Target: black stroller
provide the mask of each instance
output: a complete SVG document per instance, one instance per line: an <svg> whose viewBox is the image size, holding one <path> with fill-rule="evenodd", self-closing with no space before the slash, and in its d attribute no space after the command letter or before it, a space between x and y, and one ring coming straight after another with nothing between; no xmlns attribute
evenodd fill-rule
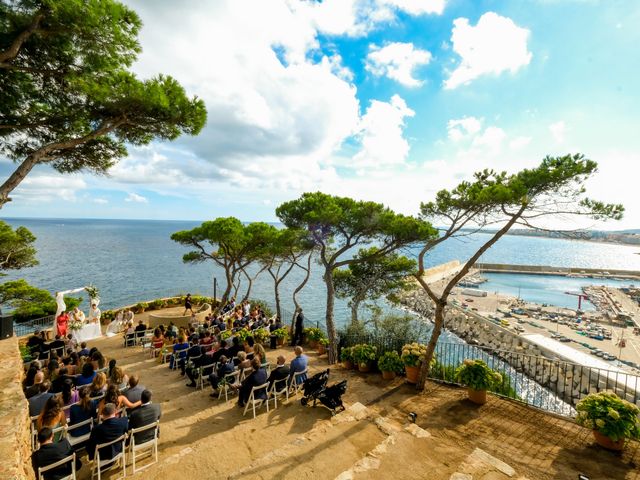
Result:
<svg viewBox="0 0 640 480"><path fill-rule="evenodd" d="M347 382L346 380L328 387L327 384L330 370L328 369L305 380L303 386L304 393L300 403L305 407L312 399L314 407L318 400L331 411L332 415L336 414L339 408L345 410L341 397L346 392Z"/></svg>

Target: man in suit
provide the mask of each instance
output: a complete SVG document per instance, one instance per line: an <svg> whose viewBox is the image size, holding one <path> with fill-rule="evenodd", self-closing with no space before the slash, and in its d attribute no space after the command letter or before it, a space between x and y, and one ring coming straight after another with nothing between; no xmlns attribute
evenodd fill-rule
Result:
<svg viewBox="0 0 640 480"><path fill-rule="evenodd" d="M297 345L301 345L303 341L304 317L302 309L299 309L298 315L296 316L294 334L293 341L292 345L296 346Z"/></svg>
<svg viewBox="0 0 640 480"><path fill-rule="evenodd" d="M141 393L145 390L145 386L139 384L139 376L136 374L132 374L129 378L128 385L129 383L129 388L124 392L124 396L132 403L134 403L141 400Z"/></svg>
<svg viewBox="0 0 640 480"><path fill-rule="evenodd" d="M35 395L28 399L29 407L29 415L33 417L40 414L43 410L44 406L49 399L55 395L49 392L51 385L50 381L44 380L39 386L39 393Z"/></svg>
<svg viewBox="0 0 640 480"><path fill-rule="evenodd" d="M203 353L202 348L198 343L195 343L190 346L187 352L186 359L179 359L179 367L183 376L186 374L186 366L189 360L200 357Z"/></svg>
<svg viewBox="0 0 640 480"><path fill-rule="evenodd" d="M186 369L186 373L191 382L185 385L191 387L197 387L196 378L198 374L198 368L203 367L202 376L204 378L210 375L213 371L214 366L216 362L212 355L205 354L203 353L200 357L192 360L193 368Z"/></svg>
<svg viewBox="0 0 640 480"><path fill-rule="evenodd" d="M307 369L308 363L308 357L303 354L303 348L300 346L296 346L294 350L296 357L291 361L290 370L290 383L294 377L294 374L302 372ZM297 385L305 381L307 377L305 373L305 375L300 375L296 377Z"/></svg>
<svg viewBox="0 0 640 480"><path fill-rule="evenodd" d="M56 335L55 340L51 342L48 344L49 350L56 353L59 357L64 355L65 344L60 335Z"/></svg>
<svg viewBox="0 0 640 480"><path fill-rule="evenodd" d="M248 377L243 380L239 388L239 397L238 404L240 407L244 407L250 396L252 388L256 386L259 386L267 382L266 370L261 367L261 362L258 357L254 357L251 362L251 364L253 371ZM267 399L267 393L265 390L261 390L255 394L257 399Z"/></svg>
<svg viewBox="0 0 640 480"><path fill-rule="evenodd" d="M130 413L129 420L129 428L131 429L138 428L149 425L159 420L161 416L161 408L159 404L154 404L151 402L152 392L148 390L143 390L141 397L141 406ZM153 429L149 429L135 434L135 441L137 445L153 439L154 433Z"/></svg>
<svg viewBox="0 0 640 480"><path fill-rule="evenodd" d="M232 358L236 356L239 351L243 350L243 346L241 345L240 344L238 336L234 336L232 340L232 346L227 349L227 353L225 355L230 358Z"/></svg>
<svg viewBox="0 0 640 480"><path fill-rule="evenodd" d="M219 349L212 353L211 356L213 360L214 364L215 363L219 362L221 357L224 355L227 357L231 357L228 353L227 344L227 340L222 339L224 340L221 340Z"/></svg>
<svg viewBox="0 0 640 480"><path fill-rule="evenodd" d="M32 453L32 463L34 471L38 476L38 468L47 466L55 463L73 454L73 450L68 440L65 438L58 442L53 443L53 432L51 428L47 427L43 427L38 433L38 440L40 447L38 450ZM57 480L65 477L71 474L72 470L71 462L68 462L47 472L44 475L45 480ZM81 469L81 464L80 460L76 459L76 469Z"/></svg>
<svg viewBox="0 0 640 480"><path fill-rule="evenodd" d="M209 376L209 380L212 387L214 391L209 395L213 398L217 398L219 393L218 390L218 386L221 380L228 374L234 372L234 366L225 355L221 355L219 362L218 370Z"/></svg>
<svg viewBox="0 0 640 480"><path fill-rule="evenodd" d="M276 367L272 370L270 375L268 379L269 386L269 390L270 390L274 382L285 379L289 376L290 372L289 366L285 365L285 357L280 354L277 358L277 363ZM279 389L284 387L284 383L280 383L275 388Z"/></svg>
<svg viewBox="0 0 640 480"><path fill-rule="evenodd" d="M102 422L94 427L91 432L86 448L89 460L94 459L96 445L112 441L125 434L128 430L128 420L126 417L120 418L116 417L116 406L112 403L108 403L103 407L102 416ZM100 452L101 460L110 459L121 452L123 445L119 442L108 447L103 448Z"/></svg>

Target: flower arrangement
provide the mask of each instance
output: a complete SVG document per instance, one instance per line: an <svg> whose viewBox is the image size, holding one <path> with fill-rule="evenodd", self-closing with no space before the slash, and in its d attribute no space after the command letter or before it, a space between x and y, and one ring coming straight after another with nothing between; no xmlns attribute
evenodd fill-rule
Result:
<svg viewBox="0 0 640 480"><path fill-rule="evenodd" d="M427 345L421 344L415 342L410 344L405 344L402 348L402 353L400 358L405 366L411 367L415 367L419 366L426 357Z"/></svg>
<svg viewBox="0 0 640 480"><path fill-rule="evenodd" d="M78 331L82 329L85 323L79 320L70 320L68 324L68 328L73 331Z"/></svg>
<svg viewBox="0 0 640 480"><path fill-rule="evenodd" d="M640 438L640 420L638 416L640 409L635 405L618 397L615 393L608 391L590 394L579 402L576 406L578 413L576 419L577 423L585 427L599 432L615 442L628 438L636 439Z"/></svg>
<svg viewBox="0 0 640 480"><path fill-rule="evenodd" d="M289 337L289 333L287 329L285 328L280 328L273 331L272 334L282 341L286 341Z"/></svg>
<svg viewBox="0 0 640 480"><path fill-rule="evenodd" d="M89 296L91 300L93 300L99 298L99 292L98 288L92 285L88 285L90 286L85 287L85 290Z"/></svg>
<svg viewBox="0 0 640 480"><path fill-rule="evenodd" d="M480 391L489 389L502 382L502 376L493 370L482 360L475 360L465 359L463 363L456 370L456 379L462 384L474 390Z"/></svg>
<svg viewBox="0 0 640 480"><path fill-rule="evenodd" d="M388 372L399 373L403 371L404 363L396 351L388 351L383 354L378 360L378 367L380 371L384 372Z"/></svg>
<svg viewBox="0 0 640 480"><path fill-rule="evenodd" d="M309 327L311 328L305 328L303 331L305 338L309 341L313 341L318 342L322 339L326 337L324 333L321 329L313 327Z"/></svg>
<svg viewBox="0 0 640 480"><path fill-rule="evenodd" d="M376 360L377 354L377 347L367 344L357 344L352 347L352 355L353 361L359 365L366 364L369 362Z"/></svg>
<svg viewBox="0 0 640 480"><path fill-rule="evenodd" d="M265 328L260 328L253 331L253 336L255 340L255 341L260 343L264 342L269 338L270 334L270 332Z"/></svg>

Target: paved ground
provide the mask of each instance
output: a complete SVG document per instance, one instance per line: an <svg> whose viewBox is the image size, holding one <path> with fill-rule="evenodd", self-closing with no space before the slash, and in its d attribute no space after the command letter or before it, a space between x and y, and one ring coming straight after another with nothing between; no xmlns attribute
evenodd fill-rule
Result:
<svg viewBox="0 0 640 480"><path fill-rule="evenodd" d="M468 402L463 389L432 384L420 395L401 378L385 383L378 374L360 374L337 367L331 371L332 382L347 378L350 385L344 398L350 410L333 418L326 409L305 407L295 400L268 413L263 410L256 419L244 417L233 401L227 403L209 399L208 391L195 391L185 386L186 382L179 374L145 355L139 348L123 349L117 337L91 342L129 372L139 372L142 383L154 391L154 401L161 404L163 411L160 442L160 462L134 477L149 479L212 479L216 478L269 479L273 478L296 479L482 479L486 480L527 479L576 479L579 472L593 479L640 479L640 450L635 442L628 445L621 456L594 447L590 432L568 421L491 395L487 405L478 407ZM326 367L324 358L310 353L311 368L317 371ZM292 358L290 349L267 352L272 362L280 351ZM416 426L407 422L408 412L417 412ZM89 479L89 469L85 466L80 472L78 479Z"/></svg>

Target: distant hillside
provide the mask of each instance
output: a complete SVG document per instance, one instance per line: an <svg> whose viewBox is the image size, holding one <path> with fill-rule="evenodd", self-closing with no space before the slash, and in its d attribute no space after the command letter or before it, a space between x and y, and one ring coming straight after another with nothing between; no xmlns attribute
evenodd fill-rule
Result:
<svg viewBox="0 0 640 480"><path fill-rule="evenodd" d="M635 229L620 231L604 231L590 230L570 232L557 232L541 231L529 229L513 229L508 232L509 235L532 236L550 238L565 238L590 241L636 245L640 245L640 229Z"/></svg>

